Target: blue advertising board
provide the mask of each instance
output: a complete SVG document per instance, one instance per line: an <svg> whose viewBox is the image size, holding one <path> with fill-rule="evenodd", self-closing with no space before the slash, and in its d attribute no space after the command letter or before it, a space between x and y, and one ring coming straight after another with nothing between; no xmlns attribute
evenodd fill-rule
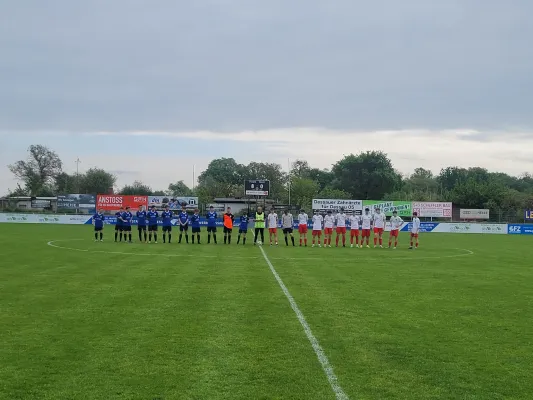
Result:
<svg viewBox="0 0 533 400"><path fill-rule="evenodd" d="M533 235L533 224L509 224L508 227L508 234Z"/></svg>
<svg viewBox="0 0 533 400"><path fill-rule="evenodd" d="M437 222L421 222L420 227L420 232L431 232L440 224ZM403 232L410 232L412 228L412 223L407 223L409 224L404 225L401 230Z"/></svg>

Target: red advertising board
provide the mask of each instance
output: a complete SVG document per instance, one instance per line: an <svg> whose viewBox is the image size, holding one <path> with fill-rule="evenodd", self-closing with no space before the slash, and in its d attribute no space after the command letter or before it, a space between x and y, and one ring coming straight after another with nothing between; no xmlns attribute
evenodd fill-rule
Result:
<svg viewBox="0 0 533 400"><path fill-rule="evenodd" d="M141 205L148 207L148 196L121 195L97 195L96 209L98 209L111 211L120 209L120 207L130 207L133 209L137 208Z"/></svg>

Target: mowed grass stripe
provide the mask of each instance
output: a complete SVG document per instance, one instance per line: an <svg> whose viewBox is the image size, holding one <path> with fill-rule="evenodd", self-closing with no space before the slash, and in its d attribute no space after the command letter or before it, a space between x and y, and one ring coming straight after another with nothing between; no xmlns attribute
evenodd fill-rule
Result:
<svg viewBox="0 0 533 400"><path fill-rule="evenodd" d="M378 249L310 249L323 260L309 261L304 265L293 260L276 263L277 269L328 353L338 375L342 376L346 392L370 399L527 399L533 391L533 335L528 327L533 316L533 272L530 261L533 252L525 239L510 236L430 234L423 236L423 247L417 251ZM435 260L395 260L387 257L400 254L413 257L436 253L446 254L459 247L471 249L475 254L470 257ZM337 262L335 258L353 254L353 262ZM277 256L284 249L266 248L269 255Z"/></svg>
<svg viewBox="0 0 533 400"><path fill-rule="evenodd" d="M267 268L251 261L230 259L235 248L219 246L190 248L153 246L161 251L201 251L221 255L214 260L197 258L187 261L170 258L148 260L144 257L66 252L47 247L42 239L83 237L90 232L75 227L10 226L10 232L25 232L20 236L36 238L23 243L12 239L3 229L2 240L12 248L19 247L8 255L11 265L0 269L0 273L6 278L5 289L0 296L4 311L0 317L2 325L10 328L3 331L0 370L1 394L6 398L87 398L87 392L94 399L125 398L285 398L333 398L298 323ZM135 246L103 242L89 244L126 248ZM253 252L251 246L238 251Z"/></svg>

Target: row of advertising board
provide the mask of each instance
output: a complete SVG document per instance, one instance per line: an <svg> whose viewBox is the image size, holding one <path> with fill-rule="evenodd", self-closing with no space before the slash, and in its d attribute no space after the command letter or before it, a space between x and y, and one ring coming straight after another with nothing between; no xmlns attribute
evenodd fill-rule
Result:
<svg viewBox="0 0 533 400"><path fill-rule="evenodd" d="M452 233L475 234L501 234L524 235L533 235L533 224L510 224L476 223L454 223L432 222L421 222L421 231L429 233ZM56 224L79 225L88 225L92 224L92 217L85 215L52 215L0 213L0 223L39 224ZM116 222L116 218L112 216L106 216L105 224L114 225ZM409 232L413 224L405 222L401 228L402 232ZM201 226L207 225L207 220L201 217ZM390 225L388 222L386 226L386 231L390 231ZM216 223L221 227L222 221L220 220ZM173 220L173 224L177 225L177 220ZM135 217L132 222L137 224Z"/></svg>
<svg viewBox="0 0 533 400"><path fill-rule="evenodd" d="M360 215L365 208L369 208L372 213L377 207L388 216L392 215L393 211L397 211L399 216L410 217L416 211L420 217L447 218L452 218L452 202L422 202L400 201L361 200L324 199L313 199L312 206L313 210L328 210L337 211L342 208L347 212L351 212Z"/></svg>
<svg viewBox="0 0 533 400"><path fill-rule="evenodd" d="M106 195L96 195L96 205L97 209L107 211L112 211L120 209L122 207L128 207L135 209L141 206L148 207L154 205L157 209L161 209L168 205L171 210L181 209L183 203L185 204L187 209L193 209L198 207L198 197L182 197L160 196L152 196Z"/></svg>

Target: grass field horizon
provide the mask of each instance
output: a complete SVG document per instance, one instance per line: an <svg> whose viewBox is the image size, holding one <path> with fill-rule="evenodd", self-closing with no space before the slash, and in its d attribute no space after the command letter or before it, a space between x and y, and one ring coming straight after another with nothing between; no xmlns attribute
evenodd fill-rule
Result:
<svg viewBox="0 0 533 400"><path fill-rule="evenodd" d="M172 244L113 243L111 229L106 226L104 242L94 243L91 226L29 225L1 224L0 320L0 399L335 399L335 395L300 322L258 247L253 247L251 233L245 246L237 245L235 234L231 245L223 245L221 232L217 244L178 244L175 231ZM533 268L531 239L522 235L422 234L420 250L407 250L407 235L401 235L399 249L308 248L263 245L264 252L294 299L328 359L342 389L350 399L527 399L533 398Z"/></svg>

